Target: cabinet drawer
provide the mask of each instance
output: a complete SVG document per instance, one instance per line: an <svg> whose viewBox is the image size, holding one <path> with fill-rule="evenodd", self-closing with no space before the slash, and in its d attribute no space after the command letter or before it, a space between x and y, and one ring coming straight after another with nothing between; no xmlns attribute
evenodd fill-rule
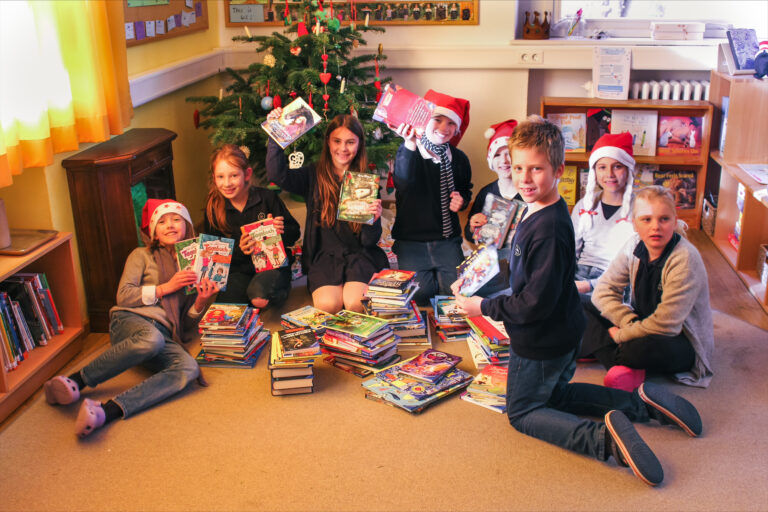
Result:
<svg viewBox="0 0 768 512"><path fill-rule="evenodd" d="M170 143L150 149L150 150L137 156L131 164L131 183L135 184L144 179L146 175L159 167L170 163L172 159L172 151Z"/></svg>

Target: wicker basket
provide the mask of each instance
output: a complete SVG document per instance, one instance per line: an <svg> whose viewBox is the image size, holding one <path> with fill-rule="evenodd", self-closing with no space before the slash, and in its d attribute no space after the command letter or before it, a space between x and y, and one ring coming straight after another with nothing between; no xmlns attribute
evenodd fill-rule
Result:
<svg viewBox="0 0 768 512"><path fill-rule="evenodd" d="M702 228L709 236L714 236L715 225L715 221L717 209L706 199L704 199L702 209L702 219L701 217Z"/></svg>

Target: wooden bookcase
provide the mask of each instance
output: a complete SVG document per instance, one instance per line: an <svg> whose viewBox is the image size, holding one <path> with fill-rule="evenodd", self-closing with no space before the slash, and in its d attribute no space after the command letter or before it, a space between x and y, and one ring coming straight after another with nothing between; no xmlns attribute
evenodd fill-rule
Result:
<svg viewBox="0 0 768 512"><path fill-rule="evenodd" d="M4 419L81 350L84 330L76 283L72 247L72 233L58 233L55 238L22 256L0 256L0 281L17 272L40 272L45 273L59 314L64 326L64 332L53 337L46 346L38 347L29 352L29 357L8 373L0 366L0 422Z"/></svg>
<svg viewBox="0 0 768 512"><path fill-rule="evenodd" d="M710 235L714 243L764 309L768 313L768 291L758 278L757 271L758 246L768 243L768 201L755 199L753 192L767 188L739 167L738 163L768 163L768 118L765 114L768 110L768 82L755 79L749 75L731 76L714 70L711 74L710 100L716 108L715 123L713 131L713 149L710 154L710 171L719 171L719 182L709 183L718 197L714 234ZM728 97L727 128L721 155L719 144L721 138L723 97ZM737 223L741 223L740 241L737 248L728 240ZM737 199L739 184L744 188L743 210L739 210ZM718 173L713 172L715 179Z"/></svg>
<svg viewBox="0 0 768 512"><path fill-rule="evenodd" d="M609 100L594 98L552 97L541 97L541 115L546 118L547 114L566 113L585 113L592 108L617 109L624 109L656 111L659 116L681 116L700 117L704 119L701 140L701 151L695 155L664 155L646 156L640 155L635 157L636 163L657 165L662 170L696 171L697 178L695 207L691 209L679 209L678 216L693 228L699 228L703 201L713 113L713 107L709 102L701 101L639 100ZM589 152L582 153L566 153L565 160L566 165L575 165L582 169L588 167Z"/></svg>

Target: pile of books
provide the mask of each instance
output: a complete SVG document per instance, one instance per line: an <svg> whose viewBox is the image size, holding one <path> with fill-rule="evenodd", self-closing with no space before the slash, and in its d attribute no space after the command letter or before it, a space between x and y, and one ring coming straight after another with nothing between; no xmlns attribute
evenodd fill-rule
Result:
<svg viewBox="0 0 768 512"><path fill-rule="evenodd" d="M490 317L482 315L465 319L471 330L467 338L468 347L472 355L475 366L480 369L490 364L506 363L509 359L510 340L502 322L492 320Z"/></svg>
<svg viewBox="0 0 768 512"><path fill-rule="evenodd" d="M506 413L506 391L508 368L502 365L489 365L484 367L481 371L472 381L465 392L461 394L461 399L500 413Z"/></svg>
<svg viewBox="0 0 768 512"><path fill-rule="evenodd" d="M371 299L363 299L362 302L365 313L387 321L392 328L395 334L400 337L399 348L416 347L431 347L431 334L425 316L419 309L414 300L412 301L407 306L402 308L382 309L375 310L371 304Z"/></svg>
<svg viewBox="0 0 768 512"><path fill-rule="evenodd" d="M368 284L368 288L366 295L370 300L370 308L374 311L386 313L399 309L407 308L419 286L415 279L415 272L411 271L388 269L384 269L374 274Z"/></svg>
<svg viewBox="0 0 768 512"><path fill-rule="evenodd" d="M398 361L400 357L397 353L399 337L395 335L392 328L386 320L371 316L346 310L343 310L325 322L326 329L321 342L322 351L327 354L326 362L338 368L361 377L366 377L383 368Z"/></svg>
<svg viewBox="0 0 768 512"><path fill-rule="evenodd" d="M333 317L333 315L312 306L308 305L281 315L281 325L286 328L309 327L313 329L320 336L324 333L325 329L324 322Z"/></svg>
<svg viewBox="0 0 768 512"><path fill-rule="evenodd" d="M428 349L416 356L401 363L388 367L362 383L366 398L400 408L412 413L419 413L429 406L466 387L472 380L473 376L455 367L461 360L461 357L432 349Z"/></svg>
<svg viewBox="0 0 768 512"><path fill-rule="evenodd" d="M278 331L272 335L272 340L269 367L271 380L271 391L273 395L284 395L312 393L314 389L314 362L321 354L318 338L314 330L308 327L301 327Z"/></svg>
<svg viewBox="0 0 768 512"><path fill-rule="evenodd" d="M466 320L466 316L461 312L453 296L446 296L438 295L430 299L433 308L430 315L430 319L437 334L444 342L466 341L471 330Z"/></svg>
<svg viewBox="0 0 768 512"><path fill-rule="evenodd" d="M214 303L208 309L199 323L199 328L202 335L200 340L202 348L196 357L198 364L202 366L244 368L253 368L270 335L269 331L265 329L260 319L258 310L245 304Z"/></svg>

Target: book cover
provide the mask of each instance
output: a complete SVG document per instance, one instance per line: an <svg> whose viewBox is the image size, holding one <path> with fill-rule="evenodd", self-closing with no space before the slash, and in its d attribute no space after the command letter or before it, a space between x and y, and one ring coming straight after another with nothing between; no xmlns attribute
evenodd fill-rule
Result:
<svg viewBox="0 0 768 512"><path fill-rule="evenodd" d="M198 246L198 238L193 238L177 242L174 246L179 270L183 270L187 269L194 270L194 264L197 256ZM185 290L186 295L195 292L195 286L187 286Z"/></svg>
<svg viewBox="0 0 768 512"><path fill-rule="evenodd" d="M591 151L598 139L607 133L610 133L611 113L610 109L598 108L597 108L587 110L586 148L587 151Z"/></svg>
<svg viewBox="0 0 768 512"><path fill-rule="evenodd" d="M558 182L558 190L568 206L572 207L576 204L577 198L576 192L578 187L577 183L578 179L578 167L574 165L564 165L564 171Z"/></svg>
<svg viewBox="0 0 768 512"><path fill-rule="evenodd" d="M635 169L635 172L633 184L633 189L636 191L641 189L641 188L655 184L655 175L659 170L659 166L654 164L638 164Z"/></svg>
<svg viewBox="0 0 768 512"><path fill-rule="evenodd" d="M432 103L400 86L393 84L388 84L383 92L374 112L372 119L386 124L395 128L404 123L412 126L419 137L424 133L427 124L431 118L435 105Z"/></svg>
<svg viewBox="0 0 768 512"><path fill-rule="evenodd" d="M508 368L500 365L488 365L483 368L468 386L467 390L470 394L491 395L502 397L506 395L506 391Z"/></svg>
<svg viewBox="0 0 768 512"><path fill-rule="evenodd" d="M208 308L199 323L200 330L209 329L235 329L243 324L248 315L249 306L245 304L213 303Z"/></svg>
<svg viewBox="0 0 768 512"><path fill-rule="evenodd" d="M371 336L381 329L387 326L387 322L379 318L346 310L342 310L324 323L327 330L334 330L360 337L366 338Z"/></svg>
<svg viewBox="0 0 768 512"><path fill-rule="evenodd" d="M503 244L518 207L518 203L490 193L486 195L482 211L486 218L486 223L476 229L473 234L474 239L476 244L483 244L488 246L499 247Z"/></svg>
<svg viewBox="0 0 768 512"><path fill-rule="evenodd" d="M467 297L471 296L484 285L500 272L498 261L498 254L496 248L481 245L468 256L458 267L459 293Z"/></svg>
<svg viewBox="0 0 768 512"><path fill-rule="evenodd" d="M759 48L755 29L749 28L734 28L726 31L728 42L738 70L754 69L754 59Z"/></svg>
<svg viewBox="0 0 768 512"><path fill-rule="evenodd" d="M11 299L18 302L22 313L34 341L38 345L43 345L47 344L47 337L43 326L37 314L37 309L36 298L30 294L23 280L15 281L12 275L11 277L0 283L0 290L8 292Z"/></svg>
<svg viewBox="0 0 768 512"><path fill-rule="evenodd" d="M512 241L518 225L523 215L527 208L527 204L523 201L519 199L513 199L513 201L517 206L515 210L507 232L506 239L502 247L505 248L511 247Z"/></svg>
<svg viewBox="0 0 768 512"><path fill-rule="evenodd" d="M415 357L401 364L397 371L401 374L406 375L420 381L431 383L436 383L440 380L461 361L461 357L451 354L433 349L428 349Z"/></svg>
<svg viewBox="0 0 768 512"><path fill-rule="evenodd" d="M657 155L682 154L699 155L702 149L701 147L704 118L700 117L678 116L660 116L659 121L657 147Z"/></svg>
<svg viewBox="0 0 768 512"><path fill-rule="evenodd" d="M719 143L719 151L722 156L725 148L725 144L727 128L727 122L729 103L729 96L722 96L722 112L721 127Z"/></svg>
<svg viewBox="0 0 768 512"><path fill-rule="evenodd" d="M256 273L287 266L288 260L281 235L277 231L274 225L274 219L269 218L241 226L241 232L250 234L251 238L255 241L254 250L251 256Z"/></svg>
<svg viewBox="0 0 768 512"><path fill-rule="evenodd" d="M589 172L589 168L579 168L579 198L585 197L586 193L586 189L588 181Z"/></svg>
<svg viewBox="0 0 768 512"><path fill-rule="evenodd" d="M586 151L586 146L587 118L586 113L553 113L547 115L547 120L558 126L562 133L565 143L565 149L566 153L582 153Z"/></svg>
<svg viewBox="0 0 768 512"><path fill-rule="evenodd" d="M260 125L274 141L284 149L299 138L322 120L322 119L301 97L297 97L294 101L283 107L282 113L278 119L265 121Z"/></svg>
<svg viewBox="0 0 768 512"><path fill-rule="evenodd" d="M278 331L278 338L280 343L282 356L289 356L299 354L306 355L307 352L316 353L319 341L313 329L306 327L303 328L287 329Z"/></svg>
<svg viewBox="0 0 768 512"><path fill-rule="evenodd" d="M218 285L221 292L226 289L232 255L235 243L234 239L226 238L221 238L207 234L201 234L199 237L197 255L194 266L195 271L199 274L199 280L206 277Z"/></svg>
<svg viewBox="0 0 768 512"><path fill-rule="evenodd" d="M696 198L696 171L669 170L671 171L657 171L654 175L654 184L663 186L670 190L674 196L677 208L682 209L691 209L695 208Z"/></svg>
<svg viewBox="0 0 768 512"><path fill-rule="evenodd" d="M633 140L633 154L636 156L641 155L654 156L656 151L656 146L658 123L658 113L654 110L626 110L614 109L611 124L611 133L616 134L625 132L629 132L632 136Z"/></svg>
<svg viewBox="0 0 768 512"><path fill-rule="evenodd" d="M285 313L281 316L282 319L297 325L310 327L314 329L323 328L324 330L324 322L333 317L333 315L310 305L306 305L296 310Z"/></svg>
<svg viewBox="0 0 768 512"><path fill-rule="evenodd" d="M402 294L407 292L415 275L415 271L411 271L390 269L383 269L373 275L369 283L369 290L391 292Z"/></svg>
<svg viewBox="0 0 768 512"><path fill-rule="evenodd" d="M340 195L337 214L337 219L349 222L355 222L369 224L373 224L374 220L374 214L369 212L369 207L378 197L380 177L378 174L361 173L345 171L340 189Z"/></svg>

